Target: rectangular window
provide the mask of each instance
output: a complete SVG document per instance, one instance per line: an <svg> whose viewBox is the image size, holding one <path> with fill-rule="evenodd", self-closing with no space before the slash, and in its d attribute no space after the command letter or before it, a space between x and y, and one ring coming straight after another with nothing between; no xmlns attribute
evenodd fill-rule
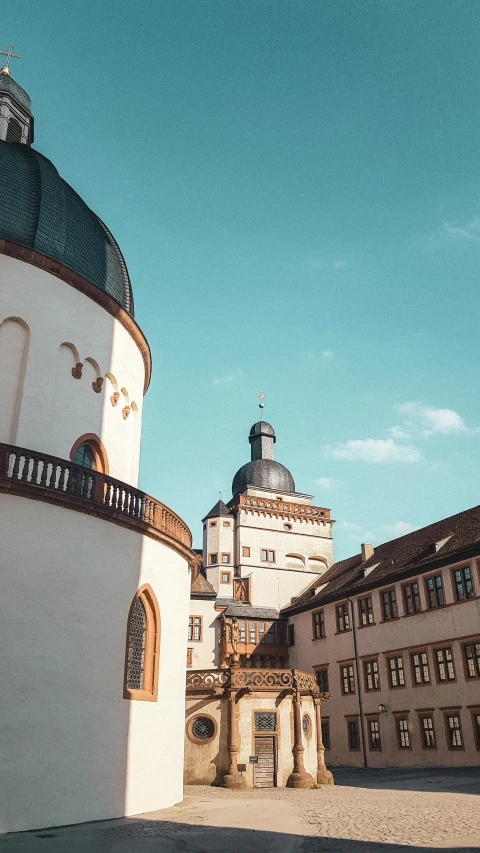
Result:
<svg viewBox="0 0 480 853"><path fill-rule="evenodd" d="M428 604L429 609L433 609L444 606L445 602L445 598L443 584L442 575L439 574L426 579L426 588Z"/></svg>
<svg viewBox="0 0 480 853"><path fill-rule="evenodd" d="M340 666L341 686L341 691L343 695L346 695L355 693L355 688L354 669L353 664L348 664Z"/></svg>
<svg viewBox="0 0 480 853"><path fill-rule="evenodd" d="M474 737L475 741L476 749L480 751L480 710L472 711L472 720Z"/></svg>
<svg viewBox="0 0 480 853"><path fill-rule="evenodd" d="M381 750L381 740L379 723L379 719L369 719L367 722L368 724L369 744L370 750Z"/></svg>
<svg viewBox="0 0 480 853"><path fill-rule="evenodd" d="M466 671L466 675L468 679L476 678L480 678L480 641L478 642L468 643L463 646L464 652Z"/></svg>
<svg viewBox="0 0 480 853"><path fill-rule="evenodd" d="M324 667L316 670L316 676L317 682L320 692L325 693L329 693L329 685L328 668Z"/></svg>
<svg viewBox="0 0 480 853"><path fill-rule="evenodd" d="M422 742L423 747L426 749L431 749L436 748L436 742L433 717L430 715L421 715L419 719Z"/></svg>
<svg viewBox="0 0 480 853"><path fill-rule="evenodd" d="M261 549L261 560L264 562L271 562L271 563L275 562L275 552L272 550Z"/></svg>
<svg viewBox="0 0 480 853"><path fill-rule="evenodd" d="M295 644L295 628L294 624L289 624L288 627L288 645L290 646L294 646Z"/></svg>
<svg viewBox="0 0 480 853"><path fill-rule="evenodd" d="M238 620L239 634L239 642L244 644L246 641L246 622L243 618Z"/></svg>
<svg viewBox="0 0 480 853"><path fill-rule="evenodd" d="M405 677L403 661L403 656L397 656L395 657L391 657L387 659L387 663L389 676L389 684L392 689L405 686Z"/></svg>
<svg viewBox="0 0 480 853"><path fill-rule="evenodd" d="M437 678L439 682L455 681L455 672L452 651L451 647L445 647L447 648L435 649L434 654L436 666Z"/></svg>
<svg viewBox="0 0 480 853"><path fill-rule="evenodd" d="M200 642L202 638L202 616L189 616L188 635L188 641L191 642L191 641Z"/></svg>
<svg viewBox="0 0 480 853"><path fill-rule="evenodd" d="M257 622L258 630L258 639L259 643L265 642L266 626L268 624L262 621Z"/></svg>
<svg viewBox="0 0 480 853"><path fill-rule="evenodd" d="M187 655L186 664L187 668L192 668L193 650L193 648L187 648Z"/></svg>
<svg viewBox="0 0 480 853"><path fill-rule="evenodd" d="M382 616L384 621L388 621L392 619L397 618L398 614L395 589L393 588L384 591L381 593L382 611Z"/></svg>
<svg viewBox="0 0 480 853"><path fill-rule="evenodd" d="M430 676L428 662L428 657L426 652L416 652L411 655L413 678L414 684L418 685L430 683Z"/></svg>
<svg viewBox="0 0 480 853"><path fill-rule="evenodd" d="M470 569L468 566L457 570L454 570L453 575L456 598L457 601L461 601L473 598L473 584Z"/></svg>
<svg viewBox="0 0 480 853"><path fill-rule="evenodd" d="M330 750L330 730L329 719L322 719L321 726L322 740L325 750Z"/></svg>
<svg viewBox="0 0 480 853"><path fill-rule="evenodd" d="M242 546L242 556L246 557L250 557L250 547L244 546Z"/></svg>
<svg viewBox="0 0 480 853"><path fill-rule="evenodd" d="M410 749L410 736L408 722L408 717L397 716L396 719L397 736L398 746L399 749Z"/></svg>
<svg viewBox="0 0 480 853"><path fill-rule="evenodd" d="M350 630L350 623L349 616L348 603L344 603L336 607L337 628L337 632L344 632Z"/></svg>
<svg viewBox="0 0 480 853"><path fill-rule="evenodd" d="M229 584L231 581L231 573L229 572L222 572L221 575L221 583L225 584Z"/></svg>
<svg viewBox="0 0 480 853"><path fill-rule="evenodd" d="M364 661L364 668L365 688L367 692L380 690L379 677L378 660L371 660L369 661Z"/></svg>
<svg viewBox="0 0 480 853"><path fill-rule="evenodd" d="M249 621L248 624L248 640L249 644L257 644L256 622L254 621Z"/></svg>
<svg viewBox="0 0 480 853"><path fill-rule="evenodd" d="M218 554L216 553L214 553L209 555L209 564L214 565L216 565L218 562Z"/></svg>
<svg viewBox="0 0 480 853"><path fill-rule="evenodd" d="M361 627L365 626L370 625L374 623L373 609L372 602L372 598L370 596L359 599L359 620Z"/></svg>
<svg viewBox="0 0 480 853"><path fill-rule="evenodd" d="M325 637L325 632L324 611L320 610L313 613L312 619L313 623L313 638L316 639Z"/></svg>
<svg viewBox="0 0 480 853"><path fill-rule="evenodd" d="M411 615L421 611L421 606L418 581L414 581L402 586L403 592L405 615Z"/></svg>
<svg viewBox="0 0 480 853"><path fill-rule="evenodd" d="M226 527L230 527L230 522L228 521L223 521L223 526Z"/></svg>
<svg viewBox="0 0 480 853"><path fill-rule="evenodd" d="M357 719L352 720L347 720L348 746L349 750L360 750L360 744L359 723Z"/></svg>
<svg viewBox="0 0 480 853"><path fill-rule="evenodd" d="M217 526L217 522L215 521L210 521L209 524L210 527L215 527Z"/></svg>
<svg viewBox="0 0 480 853"><path fill-rule="evenodd" d="M231 561L231 557L230 553L222 553L222 563L225 564L229 564Z"/></svg>
<svg viewBox="0 0 480 853"><path fill-rule="evenodd" d="M448 747L453 750L456 749L462 749L463 745L460 721L460 716L456 713L448 713L444 714L445 720Z"/></svg>

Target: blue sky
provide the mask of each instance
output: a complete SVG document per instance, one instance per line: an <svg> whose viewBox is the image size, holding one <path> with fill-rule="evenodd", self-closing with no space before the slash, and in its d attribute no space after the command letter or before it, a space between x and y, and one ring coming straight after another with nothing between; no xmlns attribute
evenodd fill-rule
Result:
<svg viewBox="0 0 480 853"><path fill-rule="evenodd" d="M200 520L221 495L228 501L233 474L249 458L248 430L257 417L258 391L267 391L265 415L277 431L276 458L292 470L298 491L314 494L316 503L333 509L336 558L355 553L361 541L381 541L480 503L480 440L478 290L480 263L480 7L477 0L330 0L163 0L159 2L18 2L1 9L2 49L12 42L22 58L11 64L15 78L31 94L36 120L36 145L111 228L124 252L134 288L137 320L151 343L154 371L144 410L141 487L173 507L191 526L197 546L201 540Z"/></svg>

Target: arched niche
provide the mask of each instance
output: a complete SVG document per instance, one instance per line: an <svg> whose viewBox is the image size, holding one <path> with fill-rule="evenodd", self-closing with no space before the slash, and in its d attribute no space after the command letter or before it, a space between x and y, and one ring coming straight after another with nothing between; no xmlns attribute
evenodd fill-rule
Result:
<svg viewBox="0 0 480 853"><path fill-rule="evenodd" d="M30 329L26 322L18 317L8 317L0 324L0 386L1 390L0 413L0 440L11 444L15 444L18 428L30 342Z"/></svg>

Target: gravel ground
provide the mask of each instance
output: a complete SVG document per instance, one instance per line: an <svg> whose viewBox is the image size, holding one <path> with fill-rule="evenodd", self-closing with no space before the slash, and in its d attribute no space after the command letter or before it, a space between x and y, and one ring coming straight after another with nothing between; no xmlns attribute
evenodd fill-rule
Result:
<svg viewBox="0 0 480 853"><path fill-rule="evenodd" d="M50 853L181 853L397 853L403 851L457 851L461 853L480 853L480 767L461 771L335 771L336 785L311 790L261 789L236 792L204 786L186 787L183 802L169 809L129 818L0 836L0 853L35 853L40 850Z"/></svg>

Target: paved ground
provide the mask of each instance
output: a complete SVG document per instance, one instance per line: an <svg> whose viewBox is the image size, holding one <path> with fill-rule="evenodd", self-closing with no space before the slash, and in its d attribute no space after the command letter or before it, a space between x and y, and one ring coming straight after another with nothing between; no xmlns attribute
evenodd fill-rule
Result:
<svg viewBox="0 0 480 853"><path fill-rule="evenodd" d="M131 818L16 834L0 837L0 853L68 853L219 853L391 853L416 850L480 852L480 767L464 770L436 772L422 770L384 771L336 770L336 786L305 791L268 789L236 793L210 787L187 787L184 802L170 809Z"/></svg>

